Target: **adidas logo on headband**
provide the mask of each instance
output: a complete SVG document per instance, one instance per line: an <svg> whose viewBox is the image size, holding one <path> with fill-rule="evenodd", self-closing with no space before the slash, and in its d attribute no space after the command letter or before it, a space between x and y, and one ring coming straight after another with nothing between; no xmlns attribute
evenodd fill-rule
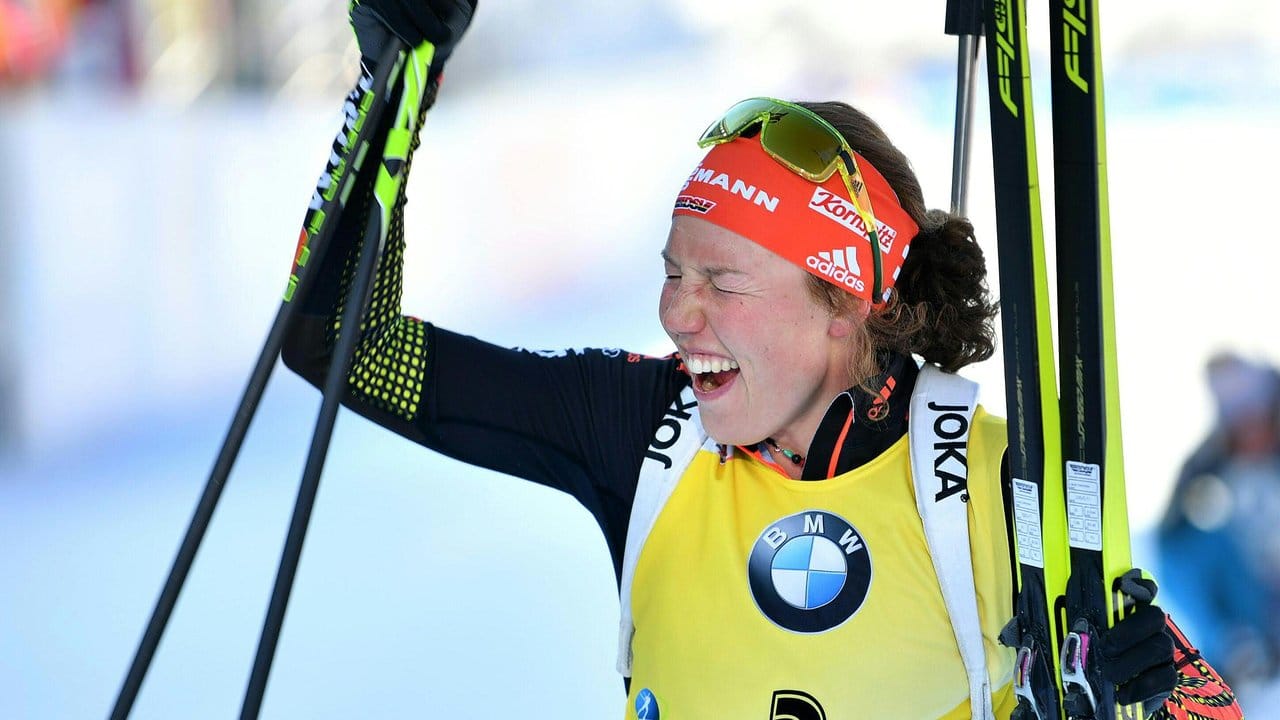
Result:
<svg viewBox="0 0 1280 720"><path fill-rule="evenodd" d="M858 292L865 292L865 282L860 278L861 270L856 261L857 248L851 246L847 246L841 249L835 249L828 251L820 251L808 257L805 263L808 267L821 273L836 283L844 285Z"/></svg>

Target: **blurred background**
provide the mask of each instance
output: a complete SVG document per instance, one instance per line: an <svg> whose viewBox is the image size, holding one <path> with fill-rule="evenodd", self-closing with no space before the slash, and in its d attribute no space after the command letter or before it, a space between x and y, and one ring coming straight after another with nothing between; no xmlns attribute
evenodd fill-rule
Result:
<svg viewBox="0 0 1280 720"><path fill-rule="evenodd" d="M358 60L340 0L0 0L0 718L98 718L108 714L279 302L303 213L325 161ZM752 95L849 100L876 117L915 164L931 206L946 207L949 195L957 43L942 33L944 3L850 2L487 0L453 59L437 107L429 114L409 191L406 311L499 343L532 347L615 346L658 354L668 350L655 317L662 247L674 192L700 156L693 139L733 101ZM1275 419L1277 389L1275 169L1280 166L1280 7L1264 0L1132 0L1103 9L1108 154L1127 473L1136 562L1164 580L1161 600L1236 686L1250 718L1280 717L1274 620L1280 593L1280 490ZM622 685L612 669L618 607L612 571L595 521L565 495L447 461L345 413L340 416L263 708L263 718L412 717L616 718ZM284 370L270 386L133 713L134 718L227 718L239 711L320 398ZM969 209L984 245L995 258L985 84L979 76ZM1052 220L1044 10L1031 9L1045 211ZM1005 410L999 357L965 372L984 383L984 403Z"/></svg>

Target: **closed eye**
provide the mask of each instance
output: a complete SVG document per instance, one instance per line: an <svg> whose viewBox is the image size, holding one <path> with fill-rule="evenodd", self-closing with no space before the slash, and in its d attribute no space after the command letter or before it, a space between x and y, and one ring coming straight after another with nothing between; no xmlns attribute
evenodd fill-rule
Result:
<svg viewBox="0 0 1280 720"><path fill-rule="evenodd" d="M750 285L748 278L739 272L733 271L719 271L711 273L710 282L714 289L720 292L728 294L742 294L749 291Z"/></svg>

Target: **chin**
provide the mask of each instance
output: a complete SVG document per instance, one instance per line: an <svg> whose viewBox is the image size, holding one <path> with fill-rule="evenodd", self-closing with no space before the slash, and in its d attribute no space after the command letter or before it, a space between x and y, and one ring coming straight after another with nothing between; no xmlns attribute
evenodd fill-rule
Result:
<svg viewBox="0 0 1280 720"><path fill-rule="evenodd" d="M703 426L711 438L717 443L732 446L748 446L762 441L765 436L745 427L741 424L717 417L717 414L703 412L701 418Z"/></svg>

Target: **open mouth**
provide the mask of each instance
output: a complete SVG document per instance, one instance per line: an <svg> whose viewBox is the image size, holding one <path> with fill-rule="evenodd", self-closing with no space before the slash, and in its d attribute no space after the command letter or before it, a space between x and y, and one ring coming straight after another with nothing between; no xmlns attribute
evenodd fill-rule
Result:
<svg viewBox="0 0 1280 720"><path fill-rule="evenodd" d="M736 361L719 358L692 356L687 358L685 364L692 377L696 389L704 393L709 393L723 386L739 374L740 370Z"/></svg>

